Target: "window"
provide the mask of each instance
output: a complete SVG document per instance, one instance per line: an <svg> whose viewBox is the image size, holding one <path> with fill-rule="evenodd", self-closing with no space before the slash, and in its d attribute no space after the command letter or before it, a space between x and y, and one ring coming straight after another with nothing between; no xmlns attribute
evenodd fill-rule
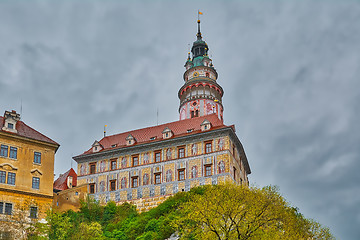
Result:
<svg viewBox="0 0 360 240"><path fill-rule="evenodd" d="M34 152L34 163L41 164L41 153L39 152Z"/></svg>
<svg viewBox="0 0 360 240"><path fill-rule="evenodd" d="M212 151L212 142L205 142L205 153L211 153Z"/></svg>
<svg viewBox="0 0 360 240"><path fill-rule="evenodd" d="M12 203L5 203L5 209L4 214L7 215L12 215L12 206L13 208Z"/></svg>
<svg viewBox="0 0 360 240"><path fill-rule="evenodd" d="M156 153L155 151L155 162L161 162L161 151L157 151Z"/></svg>
<svg viewBox="0 0 360 240"><path fill-rule="evenodd" d="M4 206L4 202L0 202L0 214L3 214Z"/></svg>
<svg viewBox="0 0 360 240"><path fill-rule="evenodd" d="M211 176L212 174L212 169L211 165L205 165L205 176Z"/></svg>
<svg viewBox="0 0 360 240"><path fill-rule="evenodd" d="M155 176L155 184L161 184L161 173L156 173Z"/></svg>
<svg viewBox="0 0 360 240"><path fill-rule="evenodd" d="M96 163L91 163L90 166L90 174L95 174L96 170Z"/></svg>
<svg viewBox="0 0 360 240"><path fill-rule="evenodd" d="M194 110L196 111L191 111L191 118L198 117L198 110Z"/></svg>
<svg viewBox="0 0 360 240"><path fill-rule="evenodd" d="M133 156L132 159L132 164L133 162L132 166L138 166L139 164L138 160L138 156Z"/></svg>
<svg viewBox="0 0 360 240"><path fill-rule="evenodd" d="M179 169L178 172L178 180L180 181L185 180L185 169Z"/></svg>
<svg viewBox="0 0 360 240"><path fill-rule="evenodd" d="M131 185L132 183L132 188L134 188L138 187L138 177L132 177L132 178L131 181L132 179Z"/></svg>
<svg viewBox="0 0 360 240"><path fill-rule="evenodd" d="M110 180L110 191L115 191L116 189L116 180Z"/></svg>
<svg viewBox="0 0 360 240"><path fill-rule="evenodd" d="M8 172L10 173L8 173L7 184L14 185L15 185L15 183L16 173Z"/></svg>
<svg viewBox="0 0 360 240"><path fill-rule="evenodd" d="M115 170L117 167L117 160L115 159L113 160L111 160L111 170Z"/></svg>
<svg viewBox="0 0 360 240"><path fill-rule="evenodd" d="M236 182L236 169L237 168L233 167L233 177Z"/></svg>
<svg viewBox="0 0 360 240"><path fill-rule="evenodd" d="M6 183L6 172L4 171L0 171L0 183Z"/></svg>
<svg viewBox="0 0 360 240"><path fill-rule="evenodd" d="M185 156L185 148L183 147L179 147L178 150L178 158L184 158Z"/></svg>
<svg viewBox="0 0 360 240"><path fill-rule="evenodd" d="M30 216L29 217L33 219L36 219L37 217L38 208L36 207L30 207Z"/></svg>
<svg viewBox="0 0 360 240"><path fill-rule="evenodd" d="M1 145L0 156L7 157L8 155L8 146L6 145Z"/></svg>
<svg viewBox="0 0 360 240"><path fill-rule="evenodd" d="M39 189L40 183L40 178L36 177L33 177L32 180L32 188L35 189Z"/></svg>
<svg viewBox="0 0 360 240"><path fill-rule="evenodd" d="M90 194L96 193L95 192L95 183L91 183L90 185L89 183L89 190Z"/></svg>
<svg viewBox="0 0 360 240"><path fill-rule="evenodd" d="M8 123L8 128L10 129L14 129L14 125L12 123Z"/></svg>
<svg viewBox="0 0 360 240"><path fill-rule="evenodd" d="M10 147L10 152L9 157L15 159L17 159L17 148L15 147Z"/></svg>

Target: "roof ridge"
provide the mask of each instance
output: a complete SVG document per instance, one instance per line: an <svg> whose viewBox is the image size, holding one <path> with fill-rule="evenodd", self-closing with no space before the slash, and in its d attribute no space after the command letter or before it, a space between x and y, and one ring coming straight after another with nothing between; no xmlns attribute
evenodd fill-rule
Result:
<svg viewBox="0 0 360 240"><path fill-rule="evenodd" d="M217 116L217 115L218 114L214 113L212 114L211 114L194 118L179 120L162 124L153 126L145 127L131 130L114 134L113 135L109 135L102 138L99 142L104 139L107 139L116 136L133 132L138 131L145 129L149 129L156 128L158 127L167 125L179 122L184 122L189 121L187 122L193 121L199 119L206 119L206 117L211 117L211 119L214 115L218 120L220 120ZM226 125L222 123L222 125L226 126Z"/></svg>

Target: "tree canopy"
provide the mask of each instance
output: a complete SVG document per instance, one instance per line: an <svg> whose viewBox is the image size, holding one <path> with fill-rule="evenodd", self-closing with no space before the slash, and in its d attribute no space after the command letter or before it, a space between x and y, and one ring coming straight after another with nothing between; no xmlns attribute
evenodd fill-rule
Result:
<svg viewBox="0 0 360 240"><path fill-rule="evenodd" d="M289 205L275 187L270 186L265 188L245 187L229 184L197 187L188 192L182 192L170 197L157 207L142 213L138 213L135 206L128 203L120 205L110 202L106 206L101 206L95 201L90 198L83 202L79 212L68 211L62 214L54 211L48 212L47 223L40 226L30 239L100 239L123 240L149 240L166 239L173 235L181 239L291 239L334 239L329 230L313 220L306 219L297 209Z"/></svg>

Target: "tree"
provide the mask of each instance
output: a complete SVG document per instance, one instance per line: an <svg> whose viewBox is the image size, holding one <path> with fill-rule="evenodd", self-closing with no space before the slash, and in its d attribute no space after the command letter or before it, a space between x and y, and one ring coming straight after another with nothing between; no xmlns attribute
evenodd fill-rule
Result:
<svg viewBox="0 0 360 240"><path fill-rule="evenodd" d="M180 233L181 239L217 239L221 240L230 239L324 239L334 239L326 228L321 227L318 223L306 219L294 208L290 207L283 197L277 191L277 189L271 186L260 189L254 187L250 188L229 184L214 186L203 186L205 190L203 194L193 194L189 202L182 204L180 213L180 217L175 223Z"/></svg>

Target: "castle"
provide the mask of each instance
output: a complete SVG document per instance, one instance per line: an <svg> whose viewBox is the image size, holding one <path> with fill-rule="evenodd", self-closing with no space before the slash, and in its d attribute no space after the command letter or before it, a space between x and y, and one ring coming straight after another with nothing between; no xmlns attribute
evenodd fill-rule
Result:
<svg viewBox="0 0 360 240"><path fill-rule="evenodd" d="M186 70L183 76L185 82L177 94L180 100L179 115L179 121L172 122L104 137L100 140L93 143L90 149L73 158L78 164L78 184L88 184L88 193L103 204L109 201L114 201L118 203L129 201L137 205L141 212L157 205L169 196L181 191L188 191L192 188L200 185L215 184L227 181L245 185L249 184L247 176L251 171L242 145L236 134L234 125L228 126L223 124L223 110L222 97L224 93L222 88L217 82L218 75L208 55L209 47L202 37L200 29L200 20L198 20L198 27L197 38L191 49L192 57L188 56L185 66Z"/></svg>

